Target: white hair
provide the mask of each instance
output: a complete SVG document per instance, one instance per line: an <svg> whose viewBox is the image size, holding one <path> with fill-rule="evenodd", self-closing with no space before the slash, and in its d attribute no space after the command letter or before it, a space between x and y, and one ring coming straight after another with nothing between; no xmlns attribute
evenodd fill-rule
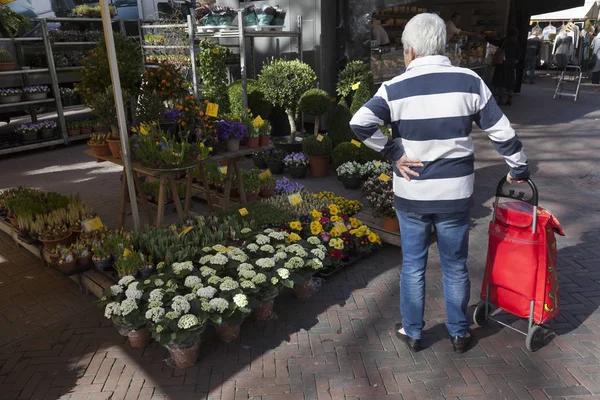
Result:
<svg viewBox="0 0 600 400"><path fill-rule="evenodd" d="M438 15L431 13L425 13L414 16L406 25L402 36L402 42L404 47L404 51L407 52L412 48L416 57L423 57L437 55L443 55L445 52L445 47L447 40L447 36L445 23Z"/></svg>

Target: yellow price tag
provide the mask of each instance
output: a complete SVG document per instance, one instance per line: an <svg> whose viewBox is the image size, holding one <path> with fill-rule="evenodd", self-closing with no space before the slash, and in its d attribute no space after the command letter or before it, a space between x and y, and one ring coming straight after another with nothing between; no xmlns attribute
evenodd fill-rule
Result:
<svg viewBox="0 0 600 400"><path fill-rule="evenodd" d="M331 103L336 103L337 102L337 98L335 97L333 97L329 100L331 100Z"/></svg>
<svg viewBox="0 0 600 400"><path fill-rule="evenodd" d="M190 232L193 228L193 226L189 226L183 230L178 236L180 237Z"/></svg>
<svg viewBox="0 0 600 400"><path fill-rule="evenodd" d="M104 226L102 222L99 217L95 217L95 218L84 221L82 223L84 231L89 232L103 228Z"/></svg>
<svg viewBox="0 0 600 400"><path fill-rule="evenodd" d="M264 121L260 115L253 120L253 124L258 126L262 126L264 123Z"/></svg>
<svg viewBox="0 0 600 400"><path fill-rule="evenodd" d="M345 222L338 222L334 224L335 229L341 234L347 232L348 230L344 223Z"/></svg>
<svg viewBox="0 0 600 400"><path fill-rule="evenodd" d="M219 169L220 173L224 175L227 174L228 168L227 166L222 166L224 167L219 167Z"/></svg>
<svg viewBox="0 0 600 400"><path fill-rule="evenodd" d="M215 117L215 119L218 115L219 105L214 103L208 103L207 106L206 111L206 115L211 117Z"/></svg>
<svg viewBox="0 0 600 400"><path fill-rule="evenodd" d="M219 50L215 48L216 49L212 49L212 53L215 54L219 54Z"/></svg>
<svg viewBox="0 0 600 400"><path fill-rule="evenodd" d="M246 208L242 208L237 211L239 212L241 216L247 216L249 213L247 209Z"/></svg>
<svg viewBox="0 0 600 400"><path fill-rule="evenodd" d="M260 180L264 180L272 176L272 175L271 171L267 169L259 175Z"/></svg>
<svg viewBox="0 0 600 400"><path fill-rule="evenodd" d="M324 138L323 135L320 134L317 136L317 140L320 142L322 142Z"/></svg>
<svg viewBox="0 0 600 400"><path fill-rule="evenodd" d="M124 250L123 257L127 258L133 253L128 249L127 248Z"/></svg>
<svg viewBox="0 0 600 400"><path fill-rule="evenodd" d="M355 144L355 146L360 148L362 144L362 143L358 141L353 139L351 142L354 146Z"/></svg>
<svg viewBox="0 0 600 400"><path fill-rule="evenodd" d="M389 176L385 174L381 174L379 177L379 181L380 180L384 182L388 182L390 179L390 177Z"/></svg>
<svg viewBox="0 0 600 400"><path fill-rule="evenodd" d="M380 167L382 164L382 162L380 161L376 161L373 163L375 167Z"/></svg>
<svg viewBox="0 0 600 400"><path fill-rule="evenodd" d="M298 193L288 196L289 201L292 206L295 206L303 202L301 195Z"/></svg>
<svg viewBox="0 0 600 400"><path fill-rule="evenodd" d="M222 247L218 247L214 248L215 251L223 253L227 253L232 251L231 249L221 246Z"/></svg>
<svg viewBox="0 0 600 400"><path fill-rule="evenodd" d="M361 83L359 82L357 83L356 83L352 86L352 90L356 91L357 90L359 89Z"/></svg>

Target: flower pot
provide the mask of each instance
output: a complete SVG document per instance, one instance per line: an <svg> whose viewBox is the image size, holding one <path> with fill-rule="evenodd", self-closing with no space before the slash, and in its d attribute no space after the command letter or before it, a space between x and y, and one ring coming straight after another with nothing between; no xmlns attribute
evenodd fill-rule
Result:
<svg viewBox="0 0 600 400"><path fill-rule="evenodd" d="M82 232L82 230L80 229L76 229L70 228L71 236L70 238L71 242L76 242L79 238Z"/></svg>
<svg viewBox="0 0 600 400"><path fill-rule="evenodd" d="M112 157L117 159L121 158L121 146L120 139L115 140L111 139L107 139L107 141Z"/></svg>
<svg viewBox="0 0 600 400"><path fill-rule="evenodd" d="M18 218L14 215L9 214L7 217L13 227L18 228L19 228Z"/></svg>
<svg viewBox="0 0 600 400"><path fill-rule="evenodd" d="M391 232L396 233L400 232L399 222L397 218L383 217L384 230Z"/></svg>
<svg viewBox="0 0 600 400"><path fill-rule="evenodd" d="M43 100L47 98L48 97L48 93L46 92L42 93L24 93L25 100L28 101L34 101Z"/></svg>
<svg viewBox="0 0 600 400"><path fill-rule="evenodd" d="M36 141L38 137L37 136L37 132L28 132L30 133L25 133L21 134L21 141L24 143L28 143Z"/></svg>
<svg viewBox="0 0 600 400"><path fill-rule="evenodd" d="M69 129L67 132L69 136L76 136L80 135L80 129Z"/></svg>
<svg viewBox="0 0 600 400"><path fill-rule="evenodd" d="M263 321L270 320L273 316L273 311L274 301L279 292L276 292L265 298L263 300L262 304L258 308L254 309L254 316L256 320Z"/></svg>
<svg viewBox="0 0 600 400"><path fill-rule="evenodd" d="M270 142L270 136L264 135L260 135L259 138L259 145L260 147L264 147L269 146Z"/></svg>
<svg viewBox="0 0 600 400"><path fill-rule="evenodd" d="M261 159L254 158L254 164L257 168L261 169L265 169L268 168L267 164L265 160Z"/></svg>
<svg viewBox="0 0 600 400"><path fill-rule="evenodd" d="M312 177L317 178L322 178L328 175L329 162L330 156L310 156L310 161L309 166Z"/></svg>
<svg viewBox="0 0 600 400"><path fill-rule="evenodd" d="M311 285L312 281L312 277L310 277L304 284L300 285L294 285L292 292L293 292L294 297L295 297L299 299L306 299L311 297L312 296Z"/></svg>
<svg viewBox="0 0 600 400"><path fill-rule="evenodd" d="M108 144L106 143L104 144L89 144L94 154L98 156L109 156L111 155L111 151Z"/></svg>
<svg viewBox="0 0 600 400"><path fill-rule="evenodd" d="M277 163L267 163L267 166L269 170L270 170L272 174L280 175L283 174L284 170L284 164L281 162Z"/></svg>
<svg viewBox="0 0 600 400"><path fill-rule="evenodd" d="M94 260L93 262L96 269L101 272L107 269L113 265L112 257L110 257L103 260Z"/></svg>
<svg viewBox="0 0 600 400"><path fill-rule="evenodd" d="M79 257L77 257L77 263L82 266L86 266L91 264L92 262L92 256L91 254L88 256L83 258Z"/></svg>
<svg viewBox="0 0 600 400"><path fill-rule="evenodd" d="M294 178L299 179L303 179L306 177L307 173L307 166L299 166L297 167L290 167L290 175Z"/></svg>
<svg viewBox="0 0 600 400"><path fill-rule="evenodd" d="M43 243L44 249L45 249L50 252L56 248L59 244L64 245L68 244L71 236L71 232L70 231L67 235L62 238L58 239L38 239Z"/></svg>
<svg viewBox="0 0 600 400"><path fill-rule="evenodd" d="M106 127L102 126L95 126L91 128L94 133L102 133L107 131L108 129Z"/></svg>
<svg viewBox="0 0 600 400"><path fill-rule="evenodd" d="M216 325L216 330L219 337L223 342L228 343L238 338L240 333L240 324L234 326L230 326L225 323L223 323L217 326Z"/></svg>
<svg viewBox="0 0 600 400"><path fill-rule="evenodd" d="M80 134L83 135L90 134L92 133L92 129L91 127L87 127L85 128L81 128L80 130Z"/></svg>
<svg viewBox="0 0 600 400"><path fill-rule="evenodd" d="M235 152L239 151L240 145L240 140L238 139L228 139L226 143L228 153L229 152Z"/></svg>
<svg viewBox="0 0 600 400"><path fill-rule="evenodd" d="M269 188L271 189L261 189L260 192L260 197L265 198L269 198L274 196L275 190L274 188Z"/></svg>
<svg viewBox="0 0 600 400"><path fill-rule="evenodd" d="M260 138L258 137L248 137L247 143L248 147L249 148L254 149L259 147L260 145Z"/></svg>
<svg viewBox="0 0 600 400"><path fill-rule="evenodd" d="M361 186L363 182L362 178L358 177L342 177L341 180L343 185L345 189L350 190L355 190L360 189Z"/></svg>
<svg viewBox="0 0 600 400"><path fill-rule="evenodd" d="M255 201L257 200L259 196L259 192L258 191L256 192L247 192L246 195L247 201Z"/></svg>
<svg viewBox="0 0 600 400"><path fill-rule="evenodd" d="M17 69L17 63L15 62L3 62L5 63L0 63L0 72L5 71L12 71Z"/></svg>
<svg viewBox="0 0 600 400"><path fill-rule="evenodd" d="M200 343L195 343L189 347L181 347L177 345L168 345L166 346L174 363L177 368L186 368L194 366L197 362L198 354Z"/></svg>
<svg viewBox="0 0 600 400"><path fill-rule="evenodd" d="M149 330L145 327L135 330L131 330L127 335L129 342L132 348L145 348L151 341L151 336Z"/></svg>
<svg viewBox="0 0 600 400"><path fill-rule="evenodd" d="M77 262L75 259L74 261L70 263L66 263L60 264L58 266L59 270L63 272L70 272L74 270L77 266Z"/></svg>
<svg viewBox="0 0 600 400"><path fill-rule="evenodd" d="M6 96L0 96L0 104L7 104L20 102L21 100L22 95L20 94L14 94L16 95Z"/></svg>
<svg viewBox="0 0 600 400"><path fill-rule="evenodd" d="M53 137L54 135L54 129L50 128L46 129L41 130L38 134L39 138L40 139L49 139Z"/></svg>

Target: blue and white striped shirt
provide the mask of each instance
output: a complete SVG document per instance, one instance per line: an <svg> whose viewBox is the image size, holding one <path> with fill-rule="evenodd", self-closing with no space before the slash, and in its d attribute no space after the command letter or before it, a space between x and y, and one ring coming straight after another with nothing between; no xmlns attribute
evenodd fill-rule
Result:
<svg viewBox="0 0 600 400"><path fill-rule="evenodd" d="M405 153L409 159L423 161L424 167L412 169L421 175L406 181L394 165L394 178L395 206L400 211L423 214L462 212L468 210L473 191L474 179L474 146L470 136L474 121L479 128L487 132L495 148L505 159L514 178L524 179L529 176L527 161L522 144L482 79L471 70L452 66L450 60L444 56L431 56L415 59L408 67L405 73L383 84L375 96L359 110L350 123L357 137L369 147L397 162ZM381 125L391 125L393 140L388 139L378 130Z"/></svg>

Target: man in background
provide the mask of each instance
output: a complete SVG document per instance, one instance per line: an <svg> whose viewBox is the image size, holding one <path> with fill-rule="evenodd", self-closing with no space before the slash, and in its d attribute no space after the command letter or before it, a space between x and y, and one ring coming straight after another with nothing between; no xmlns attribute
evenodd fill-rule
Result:
<svg viewBox="0 0 600 400"><path fill-rule="evenodd" d="M533 30L527 41L526 58L526 66L529 73L529 83L534 85L535 81L535 69L537 65L538 59L540 55L542 43L541 37L542 33L541 29L536 27Z"/></svg>
<svg viewBox="0 0 600 400"><path fill-rule="evenodd" d="M447 42L458 39L459 36L478 37L480 36L478 34L462 30L458 27L461 23L461 14L455 11L452 15L450 20L446 22Z"/></svg>
<svg viewBox="0 0 600 400"><path fill-rule="evenodd" d="M378 42L379 46L381 47L390 45L390 40L388 35L384 28L379 24L373 24L372 29L372 39Z"/></svg>

